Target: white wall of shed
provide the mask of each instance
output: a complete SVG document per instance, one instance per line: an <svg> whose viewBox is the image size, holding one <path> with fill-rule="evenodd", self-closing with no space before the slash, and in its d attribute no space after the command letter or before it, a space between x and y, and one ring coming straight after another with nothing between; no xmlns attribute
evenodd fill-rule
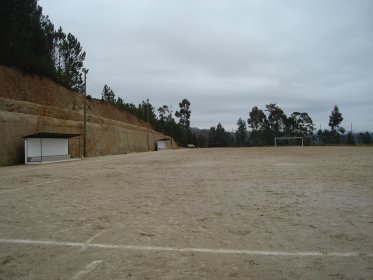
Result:
<svg viewBox="0 0 373 280"><path fill-rule="evenodd" d="M43 138L42 141L42 152L43 156L66 155L68 155L68 139L66 138Z"/></svg>
<svg viewBox="0 0 373 280"><path fill-rule="evenodd" d="M27 157L34 157L47 156L64 155L68 155L68 139L62 138L28 138L25 142L26 148L25 146L25 151L27 151Z"/></svg>
<svg viewBox="0 0 373 280"><path fill-rule="evenodd" d="M166 149L166 141L157 141L157 150L162 150Z"/></svg>

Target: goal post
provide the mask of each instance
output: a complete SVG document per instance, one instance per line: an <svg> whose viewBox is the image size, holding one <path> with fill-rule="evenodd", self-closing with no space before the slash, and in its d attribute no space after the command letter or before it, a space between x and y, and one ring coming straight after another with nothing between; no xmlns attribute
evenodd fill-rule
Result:
<svg viewBox="0 0 373 280"><path fill-rule="evenodd" d="M275 137L275 147L279 146L278 145L277 142L280 140L291 140L300 139L301 144L302 148L304 146L304 142L303 137Z"/></svg>

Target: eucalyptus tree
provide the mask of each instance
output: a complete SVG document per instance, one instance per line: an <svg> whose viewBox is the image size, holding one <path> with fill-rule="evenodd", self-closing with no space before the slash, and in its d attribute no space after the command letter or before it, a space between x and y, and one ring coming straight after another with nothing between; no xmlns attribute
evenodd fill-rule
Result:
<svg viewBox="0 0 373 280"><path fill-rule="evenodd" d="M284 130L286 126L287 117L282 109L275 104L276 103L272 103L267 105L266 106L266 110L268 113L268 121L269 129L273 132L274 136L279 136Z"/></svg>
<svg viewBox="0 0 373 280"><path fill-rule="evenodd" d="M183 99L179 104L179 110L175 112L175 115L178 119L179 117L179 125L185 129L189 129L190 125L190 119L191 113L190 106L191 104L188 99Z"/></svg>
<svg viewBox="0 0 373 280"><path fill-rule="evenodd" d="M304 136L312 134L314 130L314 125L311 117L305 112L299 113L301 112L293 112L291 116L287 119L286 124L286 132L290 135L295 135Z"/></svg>
<svg viewBox="0 0 373 280"><path fill-rule="evenodd" d="M249 144L254 146L261 145L265 145L269 137L265 137L269 135L269 126L268 122L267 117L263 111L256 106L254 106L249 114L249 118L247 121L248 127L251 128L249 140Z"/></svg>

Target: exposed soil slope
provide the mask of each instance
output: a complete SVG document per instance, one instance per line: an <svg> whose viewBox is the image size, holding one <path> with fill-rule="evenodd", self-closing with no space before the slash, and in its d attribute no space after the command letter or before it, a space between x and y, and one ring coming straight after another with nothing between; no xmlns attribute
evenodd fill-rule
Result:
<svg viewBox="0 0 373 280"><path fill-rule="evenodd" d="M0 140L0 165L8 165L22 162L24 153L22 136L43 131L63 133L74 133L83 134L83 96L79 93L71 91L55 83L47 78L23 74L16 70L0 66L0 129L2 136ZM87 100L88 138L88 156L129 153L130 152L155 150L155 140L166 137L153 130L150 125L130 114L123 111L108 103L97 100ZM79 141L72 141L70 149L74 156L81 156L83 140Z"/></svg>

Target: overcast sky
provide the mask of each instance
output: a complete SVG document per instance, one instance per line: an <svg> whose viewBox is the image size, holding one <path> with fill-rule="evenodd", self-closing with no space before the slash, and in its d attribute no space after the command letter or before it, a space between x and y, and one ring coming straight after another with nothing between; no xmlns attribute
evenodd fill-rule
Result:
<svg viewBox="0 0 373 280"><path fill-rule="evenodd" d="M221 122L228 131L235 130L238 118L247 119L253 106L265 109L265 104L276 103L290 116L293 111L308 112L318 128L321 124L323 129L327 128L330 113L334 105L338 105L344 119L342 125L349 130L351 122L354 131L365 130L373 131L373 1L369 0L175 0L39 0L39 4L57 28L61 25L66 33L71 33L79 39L86 53L85 67L89 69L87 84L88 93L99 99L105 83L127 102L138 103L149 98L151 103L157 108L164 104L173 106L173 111L178 108L178 103L185 97L191 102L191 127L208 128Z"/></svg>

